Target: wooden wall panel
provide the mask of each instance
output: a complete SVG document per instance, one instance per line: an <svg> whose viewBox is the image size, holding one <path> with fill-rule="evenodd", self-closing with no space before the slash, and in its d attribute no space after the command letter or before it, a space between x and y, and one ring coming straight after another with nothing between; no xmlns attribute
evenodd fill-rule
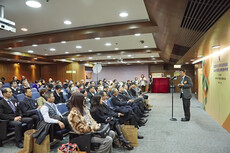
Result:
<svg viewBox="0 0 230 153"><path fill-rule="evenodd" d="M85 67L76 62L72 62L74 63L59 63L52 65L41 65L41 77L47 81L48 81L49 78L51 78L56 81L59 80L63 82L66 79L77 81L80 81L81 79L85 79ZM66 73L66 71L76 71L76 73Z"/></svg>
<svg viewBox="0 0 230 153"><path fill-rule="evenodd" d="M21 80L21 76L23 75L27 78L29 82L34 82L35 80L39 80L41 75L40 70L40 65L25 64L23 63L18 64L14 63L6 62L0 62L0 77L5 77L6 81L4 82L9 82L11 81L13 76L17 76L19 80Z"/></svg>

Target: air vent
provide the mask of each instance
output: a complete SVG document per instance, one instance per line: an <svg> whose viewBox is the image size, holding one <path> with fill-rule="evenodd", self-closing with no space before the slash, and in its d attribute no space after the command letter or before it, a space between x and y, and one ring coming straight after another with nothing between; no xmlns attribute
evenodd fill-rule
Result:
<svg viewBox="0 0 230 153"><path fill-rule="evenodd" d="M188 2L180 28L177 36L175 39L174 46L172 52L172 54L182 56L204 35L216 22L230 7L230 0L188 0ZM171 62L175 61L175 59L170 59L170 63Z"/></svg>
<svg viewBox="0 0 230 153"><path fill-rule="evenodd" d="M191 48L183 46L181 46L176 44L175 43L172 51L172 54L182 56Z"/></svg>
<svg viewBox="0 0 230 153"><path fill-rule="evenodd" d="M182 28L185 28L191 30L202 32L206 32L229 8L230 6L230 0L189 0L188 3L181 25Z"/></svg>

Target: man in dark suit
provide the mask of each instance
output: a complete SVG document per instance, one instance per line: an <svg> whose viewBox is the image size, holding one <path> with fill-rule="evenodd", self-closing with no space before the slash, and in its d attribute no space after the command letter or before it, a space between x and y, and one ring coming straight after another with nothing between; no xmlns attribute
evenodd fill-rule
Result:
<svg viewBox="0 0 230 153"><path fill-rule="evenodd" d="M53 92L55 99L54 103L56 104L61 103L65 103L65 98L64 100L63 92L61 92L62 88L60 85L56 85L55 87L55 91Z"/></svg>
<svg viewBox="0 0 230 153"><path fill-rule="evenodd" d="M185 118L181 118L181 121L189 121L190 119L190 100L192 97L191 86L192 88L193 84L192 81L190 77L186 75L186 70L182 69L180 69L180 75L182 78L180 80L180 84L178 84L178 86L181 90L180 98L182 98L183 104L183 106Z"/></svg>
<svg viewBox="0 0 230 153"><path fill-rule="evenodd" d="M20 109L16 103L10 100L10 97L12 97L12 90L9 88L4 88L2 91L3 95L3 99L1 100L0 101L0 119L7 120L9 120L8 126L10 127L14 127L15 128L15 132L16 146L20 148L23 148L22 137L23 134L22 123L27 123L27 129L31 129L33 124L33 122L32 118L22 117L22 114Z"/></svg>
<svg viewBox="0 0 230 153"><path fill-rule="evenodd" d="M39 123L39 117L37 111L42 106L38 106L37 100L36 102L33 98L32 100L32 92L30 88L25 88L24 91L25 97L19 104L20 107L22 112L23 116L32 118L34 123L34 128L38 127L37 126L38 121Z"/></svg>
<svg viewBox="0 0 230 153"><path fill-rule="evenodd" d="M17 82L14 80L10 82L11 88L13 95L14 98L17 99L17 95L20 94L21 94L21 90L18 88L17 87Z"/></svg>
<svg viewBox="0 0 230 153"><path fill-rule="evenodd" d="M91 102L91 100L95 94L95 87L91 85L90 85L87 90L87 98L91 99L90 100L90 104Z"/></svg>

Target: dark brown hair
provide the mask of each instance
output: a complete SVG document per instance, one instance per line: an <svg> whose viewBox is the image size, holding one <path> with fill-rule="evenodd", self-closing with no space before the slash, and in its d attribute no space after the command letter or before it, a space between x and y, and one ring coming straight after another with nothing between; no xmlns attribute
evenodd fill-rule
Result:
<svg viewBox="0 0 230 153"><path fill-rule="evenodd" d="M41 96L48 91L46 90L48 89L41 89L39 93L40 93L40 97Z"/></svg>
<svg viewBox="0 0 230 153"><path fill-rule="evenodd" d="M79 110L83 117L83 108L85 107L84 103L85 99L83 94L81 93L74 93L71 97L70 101L70 105L71 109L74 107L75 107Z"/></svg>

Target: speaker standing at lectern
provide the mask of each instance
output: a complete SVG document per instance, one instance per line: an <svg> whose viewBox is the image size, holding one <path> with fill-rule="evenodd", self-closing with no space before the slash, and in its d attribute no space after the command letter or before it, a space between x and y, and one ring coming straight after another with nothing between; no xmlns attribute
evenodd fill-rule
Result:
<svg viewBox="0 0 230 153"><path fill-rule="evenodd" d="M180 98L182 98L183 104L183 106L185 118L181 118L181 121L189 121L190 119L190 100L192 97L191 86L192 88L193 84L192 81L190 77L186 75L186 70L182 69L180 69L180 75L182 78L180 80L180 84L178 84L178 86L181 90L180 94Z"/></svg>

